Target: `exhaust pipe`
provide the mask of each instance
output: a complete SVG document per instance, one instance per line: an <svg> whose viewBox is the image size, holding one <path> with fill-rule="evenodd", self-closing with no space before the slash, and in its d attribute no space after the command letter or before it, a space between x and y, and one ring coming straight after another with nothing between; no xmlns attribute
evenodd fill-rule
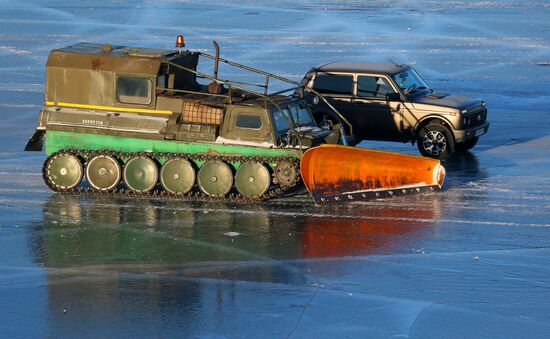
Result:
<svg viewBox="0 0 550 339"><path fill-rule="evenodd" d="M217 81L218 77L219 57L219 46L218 44L214 39L213 43L215 50L215 55L214 74L213 76ZM212 81L208 86L208 92L212 94L220 94L222 89L220 84L215 81Z"/></svg>

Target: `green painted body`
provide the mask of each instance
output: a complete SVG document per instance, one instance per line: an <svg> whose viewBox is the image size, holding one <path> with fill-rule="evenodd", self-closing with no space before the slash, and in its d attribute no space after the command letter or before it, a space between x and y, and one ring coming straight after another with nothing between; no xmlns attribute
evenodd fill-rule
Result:
<svg viewBox="0 0 550 339"><path fill-rule="evenodd" d="M241 156L294 157L299 159L302 153L299 149L281 148L267 148L254 146L211 143L207 143L203 142L199 143L165 140L145 139L92 134L54 131L47 131L45 138L45 149L47 156L64 149L101 150L110 150L122 152L165 152L195 154L217 154L229 156L233 155ZM165 159L160 159L161 164Z"/></svg>

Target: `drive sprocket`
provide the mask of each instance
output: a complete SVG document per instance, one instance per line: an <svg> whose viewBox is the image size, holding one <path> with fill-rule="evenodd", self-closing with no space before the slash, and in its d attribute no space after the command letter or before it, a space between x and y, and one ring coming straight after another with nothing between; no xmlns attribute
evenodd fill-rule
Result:
<svg viewBox="0 0 550 339"><path fill-rule="evenodd" d="M278 160L274 168L274 175L276 183L283 187L290 187L295 185L299 179L299 172L298 167L294 161L286 159Z"/></svg>

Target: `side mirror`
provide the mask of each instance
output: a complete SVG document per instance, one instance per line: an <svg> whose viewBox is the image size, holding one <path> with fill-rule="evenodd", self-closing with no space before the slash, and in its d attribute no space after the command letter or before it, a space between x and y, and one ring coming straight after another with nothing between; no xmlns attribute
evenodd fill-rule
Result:
<svg viewBox="0 0 550 339"><path fill-rule="evenodd" d="M401 97L399 93L393 92L386 94L386 101L401 101Z"/></svg>

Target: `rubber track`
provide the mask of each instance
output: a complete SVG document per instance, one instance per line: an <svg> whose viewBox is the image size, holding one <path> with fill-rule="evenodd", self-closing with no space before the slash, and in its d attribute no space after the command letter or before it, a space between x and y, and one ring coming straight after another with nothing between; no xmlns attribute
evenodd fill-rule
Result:
<svg viewBox="0 0 550 339"><path fill-rule="evenodd" d="M66 194L83 195L118 196L157 197L192 200L255 202L267 200L275 197L285 192L300 183L299 166L299 160L293 157L267 157L245 156L233 156L177 153L165 152L118 152L109 150L91 151L86 150L64 149L51 154L44 162L42 171L44 180L48 187L54 191ZM116 188L109 190L98 190L91 187L76 187L68 189L59 187L54 184L48 176L47 167L50 158L60 154L71 154L77 156L82 162L84 170L87 161L98 155L106 155L111 156L118 160L125 158L131 158L137 156L144 156L149 157L154 160L156 158L180 158L194 161L204 161L217 160L227 162L236 162L255 161L261 163L275 163L285 160L292 162L296 167L297 178L293 185L283 187L279 185L272 185L268 191L261 196L253 197L248 197L244 196L239 193L230 193L222 197L208 195L194 187L191 191L185 194L177 194L168 192L163 189L159 181L153 190L146 192L136 192L127 188ZM235 190L234 184L231 191ZM120 169L123 170L123 164Z"/></svg>

